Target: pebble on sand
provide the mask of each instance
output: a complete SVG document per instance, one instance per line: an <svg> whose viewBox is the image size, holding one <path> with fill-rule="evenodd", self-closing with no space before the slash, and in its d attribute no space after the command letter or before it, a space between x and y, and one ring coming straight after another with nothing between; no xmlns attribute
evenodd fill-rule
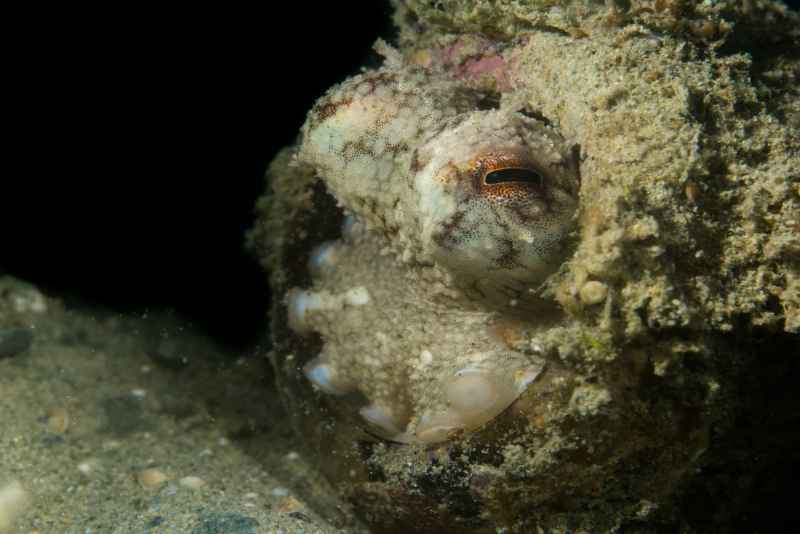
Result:
<svg viewBox="0 0 800 534"><path fill-rule="evenodd" d="M93 475L100 465L99 461L93 458L89 458L81 462L77 465L77 469L82 476L88 477Z"/></svg>
<svg viewBox="0 0 800 534"><path fill-rule="evenodd" d="M70 419L68 411L62 407L54 407L49 410L47 414L47 428L49 432L61 434L65 433L69 427Z"/></svg>
<svg viewBox="0 0 800 534"><path fill-rule="evenodd" d="M28 494L18 481L11 481L0 488L0 534L10 533L16 519L22 512L26 506L29 499Z"/></svg>
<svg viewBox="0 0 800 534"><path fill-rule="evenodd" d="M305 507L303 503L294 497L292 496L287 496L279 501L276 506L275 510L280 513L290 513L295 512Z"/></svg>
<svg viewBox="0 0 800 534"><path fill-rule="evenodd" d="M137 479L141 486L146 489L151 489L159 487L165 483L168 479L167 475L158 469L154 468L148 468L141 471L137 474Z"/></svg>
<svg viewBox="0 0 800 534"><path fill-rule="evenodd" d="M195 476L185 476L179 480L179 484L184 487L194 490L200 489L204 487L206 483L202 478Z"/></svg>
<svg viewBox="0 0 800 534"><path fill-rule="evenodd" d="M289 495L289 490L286 488L281 486L277 486L279 487L276 487L271 490L271 494L276 497L285 497Z"/></svg>

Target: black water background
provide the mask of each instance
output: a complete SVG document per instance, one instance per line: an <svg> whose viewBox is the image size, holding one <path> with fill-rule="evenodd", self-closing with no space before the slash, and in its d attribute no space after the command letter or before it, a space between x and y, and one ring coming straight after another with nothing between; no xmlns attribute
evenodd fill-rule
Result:
<svg viewBox="0 0 800 534"><path fill-rule="evenodd" d="M0 183L0 271L31 281L51 294L97 304L122 312L173 309L222 342L244 348L264 332L269 299L265 275L244 247L244 233L253 223L253 205L264 188L263 171L278 149L293 143L308 109L325 90L369 61L373 40L391 32L389 2L349 2L282 3L279 12L245 11L198 6L185 9L114 8L108 11L71 6L63 12L18 13L5 21L16 30L5 70L6 118L11 120L4 151L8 165Z"/></svg>

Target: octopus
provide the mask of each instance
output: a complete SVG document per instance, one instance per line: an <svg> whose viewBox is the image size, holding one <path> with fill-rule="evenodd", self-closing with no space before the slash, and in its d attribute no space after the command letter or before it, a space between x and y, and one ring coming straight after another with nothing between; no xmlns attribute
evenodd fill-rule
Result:
<svg viewBox="0 0 800 534"><path fill-rule="evenodd" d="M319 243L310 255L308 269L312 279L308 287L292 287L284 297L290 328L299 336L318 335L322 341L322 351L301 369L318 392L353 402L369 432L384 439L406 444L435 444L483 427L509 407L546 369L543 358L509 341L508 330L535 332L560 312L541 290L569 256L578 202L579 178L577 150L547 120L438 69L414 64L384 45L384 66L357 75L330 89L309 112L296 155L296 164L310 167L346 214L339 239Z"/></svg>

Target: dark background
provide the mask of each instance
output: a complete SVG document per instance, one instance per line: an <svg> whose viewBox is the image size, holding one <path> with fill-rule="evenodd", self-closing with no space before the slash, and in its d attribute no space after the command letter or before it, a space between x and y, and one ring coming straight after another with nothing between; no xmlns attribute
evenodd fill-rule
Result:
<svg viewBox="0 0 800 534"><path fill-rule="evenodd" d="M108 11L48 8L46 13L6 13L4 24L13 37L6 48L4 74L6 140L3 152L8 166L0 182L0 270L33 282L50 293L97 303L123 312L173 308L219 340L244 348L264 332L269 297L264 274L243 247L245 231L251 226L254 202L264 189L263 172L277 150L293 142L310 106L326 89L375 59L370 47L377 37L393 38L389 1L327 2L283 4L280 14L195 8L167 13L146 8Z"/></svg>
<svg viewBox="0 0 800 534"><path fill-rule="evenodd" d="M293 143L311 105L324 91L375 58L371 47L377 36L391 37L391 11L386 1L365 2L315 2L311 14L309 4L283 5L280 15L194 9L176 13L140 11L105 15L99 12L22 15L14 23L25 27L12 51L5 84L15 94L5 111L14 117L14 132L3 153L13 164L0 183L0 270L36 283L48 293L107 306L123 312L172 308L221 341L244 347L264 332L269 297L265 274L244 248L244 233L252 225L254 203L263 190L266 165L280 148Z"/></svg>

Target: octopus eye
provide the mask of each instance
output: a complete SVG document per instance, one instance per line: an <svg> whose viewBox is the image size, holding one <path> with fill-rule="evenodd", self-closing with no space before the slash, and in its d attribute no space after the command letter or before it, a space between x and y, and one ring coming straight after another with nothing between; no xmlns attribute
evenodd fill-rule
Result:
<svg viewBox="0 0 800 534"><path fill-rule="evenodd" d="M471 120L436 139L435 144L419 151L429 159L413 176L419 192L419 206L423 223L423 237L432 259L453 274L454 283L463 287L468 298L505 307L535 300L534 292L549 276L556 272L569 253L572 241L569 237L574 227L574 217L578 204L578 178L576 155L562 138L548 128L526 118L488 112L479 127ZM437 421L437 428L452 428L449 422Z"/></svg>
<svg viewBox="0 0 800 534"><path fill-rule="evenodd" d="M543 178L541 174L533 170L525 168L504 168L489 172L484 177L484 184L489 185L507 183L525 183L537 186L541 186L543 182Z"/></svg>

